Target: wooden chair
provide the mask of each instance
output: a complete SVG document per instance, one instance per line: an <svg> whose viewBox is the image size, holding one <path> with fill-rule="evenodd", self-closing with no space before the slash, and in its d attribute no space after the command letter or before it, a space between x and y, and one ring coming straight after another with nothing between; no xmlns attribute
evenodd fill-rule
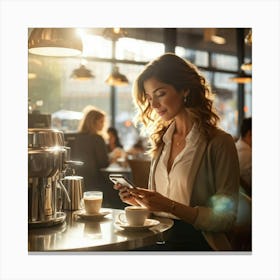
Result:
<svg viewBox="0 0 280 280"><path fill-rule="evenodd" d="M142 159L128 159L128 162L132 172L132 180L135 185L139 187L148 188L148 184L150 169L150 164L151 164L150 160Z"/></svg>
<svg viewBox="0 0 280 280"><path fill-rule="evenodd" d="M250 197L242 192L239 192L239 201L237 213L237 219L234 226L231 231L230 231L228 236L234 251L251 251L252 249L252 202Z"/></svg>

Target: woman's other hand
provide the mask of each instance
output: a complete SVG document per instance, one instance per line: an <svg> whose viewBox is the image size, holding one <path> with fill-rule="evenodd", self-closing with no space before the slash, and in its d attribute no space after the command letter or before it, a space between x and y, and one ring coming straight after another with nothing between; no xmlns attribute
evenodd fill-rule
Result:
<svg viewBox="0 0 280 280"><path fill-rule="evenodd" d="M155 191L146 189L138 188L132 188L134 189L129 189L128 191L133 198L141 205L148 208L151 211L160 211L169 212L169 209L171 204L171 200L168 198Z"/></svg>

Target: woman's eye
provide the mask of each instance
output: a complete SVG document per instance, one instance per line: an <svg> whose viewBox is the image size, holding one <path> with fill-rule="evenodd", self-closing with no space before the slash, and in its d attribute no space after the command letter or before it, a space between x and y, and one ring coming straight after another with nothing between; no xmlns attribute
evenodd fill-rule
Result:
<svg viewBox="0 0 280 280"><path fill-rule="evenodd" d="M157 97L161 97L165 95L165 92L163 91L159 91L155 93L156 98Z"/></svg>

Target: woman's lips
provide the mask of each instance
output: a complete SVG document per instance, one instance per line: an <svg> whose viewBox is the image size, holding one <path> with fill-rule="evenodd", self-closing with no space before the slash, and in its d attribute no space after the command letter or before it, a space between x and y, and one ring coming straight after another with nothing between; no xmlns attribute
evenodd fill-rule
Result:
<svg viewBox="0 0 280 280"><path fill-rule="evenodd" d="M161 110L163 111L159 111L156 113L160 116L162 116L168 111L166 110Z"/></svg>

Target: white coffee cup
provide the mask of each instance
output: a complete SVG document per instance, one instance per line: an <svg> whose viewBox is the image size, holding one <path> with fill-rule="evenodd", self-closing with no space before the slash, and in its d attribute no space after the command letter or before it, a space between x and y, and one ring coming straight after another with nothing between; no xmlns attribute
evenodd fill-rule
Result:
<svg viewBox="0 0 280 280"><path fill-rule="evenodd" d="M83 209L84 207L85 212L89 214L94 214L99 213L102 205L103 197L103 192L99 191L88 191L83 193L83 197L81 201L81 205Z"/></svg>
<svg viewBox="0 0 280 280"><path fill-rule="evenodd" d="M129 206L125 207L125 213L121 213L119 216L119 220L123 223L128 223L128 225L133 226L143 226L145 222L145 221L148 217L149 213L149 211L147 208L140 206ZM126 221L123 218L124 214L125 215Z"/></svg>

